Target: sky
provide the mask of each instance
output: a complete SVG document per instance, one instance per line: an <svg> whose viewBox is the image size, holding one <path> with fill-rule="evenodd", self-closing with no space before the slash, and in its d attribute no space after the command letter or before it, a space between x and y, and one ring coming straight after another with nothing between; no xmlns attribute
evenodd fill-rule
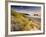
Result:
<svg viewBox="0 0 46 37"><path fill-rule="evenodd" d="M16 11L16 12L27 13L33 15L31 14L38 13L40 16L41 14L41 7L39 6L17 6L13 5L10 7Z"/></svg>

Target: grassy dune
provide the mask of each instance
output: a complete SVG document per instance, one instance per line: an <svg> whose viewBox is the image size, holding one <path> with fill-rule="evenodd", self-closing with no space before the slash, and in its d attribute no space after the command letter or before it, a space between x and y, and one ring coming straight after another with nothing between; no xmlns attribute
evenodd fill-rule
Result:
<svg viewBox="0 0 46 37"><path fill-rule="evenodd" d="M11 31L29 31L36 30L40 30L41 27L40 24L37 23L37 21L33 22L32 19L27 16L25 16L29 14L20 13L11 11Z"/></svg>

